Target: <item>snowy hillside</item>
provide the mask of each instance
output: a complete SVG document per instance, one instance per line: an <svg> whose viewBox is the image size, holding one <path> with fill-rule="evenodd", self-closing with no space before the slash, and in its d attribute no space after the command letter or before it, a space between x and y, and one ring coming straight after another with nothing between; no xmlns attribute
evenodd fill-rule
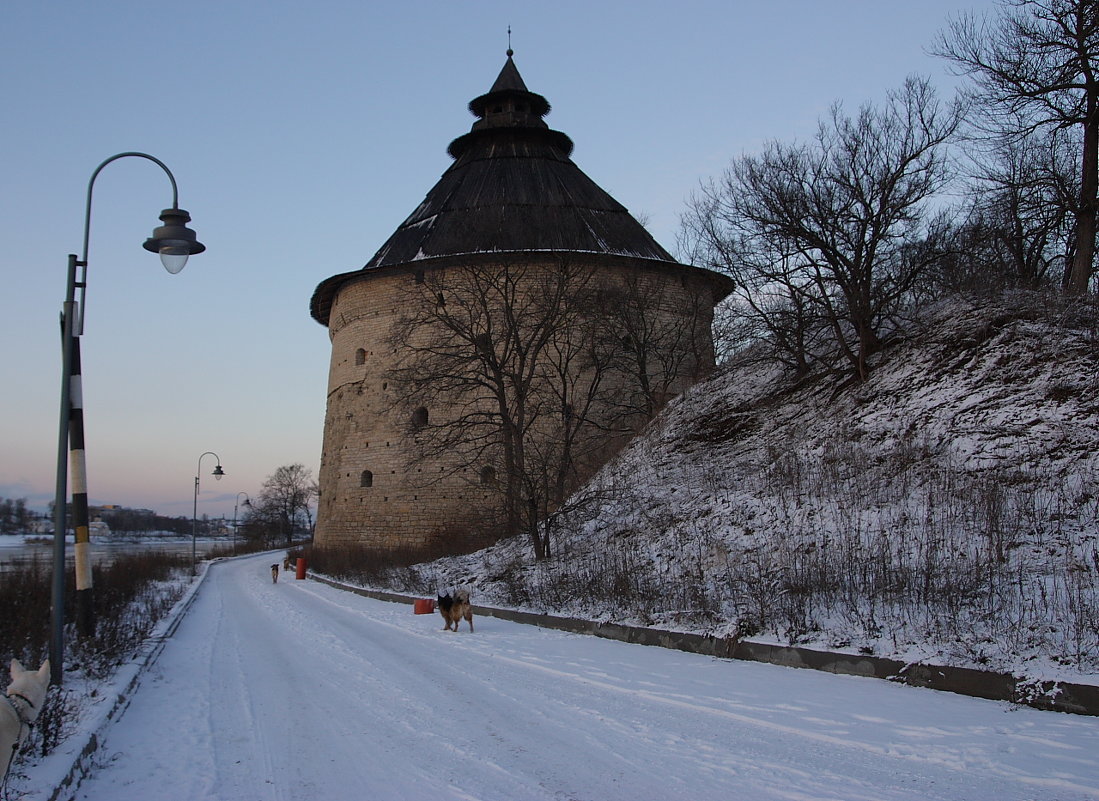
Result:
<svg viewBox="0 0 1099 801"><path fill-rule="evenodd" d="M867 383L843 387L835 376L815 375L796 383L774 368L742 357L674 403L590 486L590 501L556 525L554 558L536 564L525 539L515 538L473 555L424 565L392 577L410 591L469 585L481 603L672 628L908 659L1008 670L1022 675L1099 682L1099 351L1099 314L1093 304L1020 294L945 303L919 331L881 355Z"/></svg>

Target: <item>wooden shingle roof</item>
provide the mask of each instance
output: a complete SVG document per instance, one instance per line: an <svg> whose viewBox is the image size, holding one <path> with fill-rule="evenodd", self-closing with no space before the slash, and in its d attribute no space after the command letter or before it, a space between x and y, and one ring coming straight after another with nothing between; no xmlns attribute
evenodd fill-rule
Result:
<svg viewBox="0 0 1099 801"><path fill-rule="evenodd" d="M475 254L584 253L653 261L683 268L632 215L577 167L570 157L573 145L567 135L549 128L542 118L551 108L545 98L527 90L509 51L507 60L491 90L468 104L477 119L470 132L453 141L447 151L455 160L421 203L361 269L331 277L317 287L310 306L313 317L325 325L337 287L344 282L371 271L448 258L467 259Z"/></svg>

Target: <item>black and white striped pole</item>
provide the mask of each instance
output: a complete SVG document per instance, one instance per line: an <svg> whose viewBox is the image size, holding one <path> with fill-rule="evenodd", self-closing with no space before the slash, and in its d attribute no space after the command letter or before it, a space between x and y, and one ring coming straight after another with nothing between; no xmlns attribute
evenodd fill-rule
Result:
<svg viewBox="0 0 1099 801"><path fill-rule="evenodd" d="M72 374L70 384L69 447L69 469L72 485L72 525L74 532L74 557L76 572L75 614L78 634L82 637L90 637L95 635L95 618L92 594L93 587L90 552L90 533L84 434L80 344L80 337L73 337Z"/></svg>
<svg viewBox="0 0 1099 801"><path fill-rule="evenodd" d="M66 295L62 311L62 373L56 485L55 491L53 568L51 599L51 631L49 649L52 682L60 686L63 676L65 576L67 516L66 504L68 469L72 471L73 493L74 555L76 566L76 598L78 629L81 634L93 632L95 627L93 608L84 437L79 338L83 332L85 290L87 283L88 249L93 188L97 176L109 163L125 157L139 157L156 163L168 176L172 189L172 207L159 214L162 223L142 245L146 250L159 253L165 269L173 275L182 270L189 256L203 252L205 248L186 225L190 220L189 214L178 207L178 192L175 178L163 162L145 153L125 152L108 158L97 167L88 183L83 238L83 257L78 260L75 254L69 254Z"/></svg>

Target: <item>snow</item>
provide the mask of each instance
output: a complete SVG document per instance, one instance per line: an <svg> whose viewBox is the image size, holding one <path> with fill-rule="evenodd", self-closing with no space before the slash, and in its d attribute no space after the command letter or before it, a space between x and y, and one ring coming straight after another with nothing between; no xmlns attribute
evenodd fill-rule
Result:
<svg viewBox="0 0 1099 801"><path fill-rule="evenodd" d="M443 633L438 615L414 615L410 605L380 602L315 582L285 576L272 585L269 554L212 563L172 636L160 640L161 651L139 675L139 684L121 715L101 730L91 773L75 791L75 799L449 799L761 799L990 800L1099 798L1099 721L858 678L714 658L557 632L491 618L475 617L476 632ZM28 799L45 798L58 777L56 763L29 768L17 789Z"/></svg>
<svg viewBox="0 0 1099 801"><path fill-rule="evenodd" d="M46 535L34 533L18 533L16 534L8 534L0 536L0 549L18 548L19 549L25 548L31 544L35 544L48 543L52 548L53 534ZM66 536L66 543L74 543L74 537L70 534Z"/></svg>
<svg viewBox="0 0 1099 801"><path fill-rule="evenodd" d="M1099 684L1099 313L1091 301L1078 305L1039 293L953 299L940 305L905 339L877 356L868 381L846 385L823 372L796 380L751 349L675 400L587 486L593 502L555 523L552 560L534 561L527 537L512 538L477 553L393 571L387 586L411 593L467 585L485 605L726 637L747 622L750 640L830 651L997 671L1033 680Z"/></svg>

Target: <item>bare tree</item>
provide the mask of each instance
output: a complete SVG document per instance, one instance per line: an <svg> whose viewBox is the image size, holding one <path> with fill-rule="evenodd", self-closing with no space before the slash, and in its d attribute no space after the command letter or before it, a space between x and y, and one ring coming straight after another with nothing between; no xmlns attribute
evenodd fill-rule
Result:
<svg viewBox="0 0 1099 801"><path fill-rule="evenodd" d="M26 531L33 515L26 507L26 498L11 499L7 498L0 498L0 534L6 534Z"/></svg>
<svg viewBox="0 0 1099 801"><path fill-rule="evenodd" d="M387 379L395 392L393 416L411 420L405 432L415 463L449 465L450 475L464 473L481 480L482 489L495 488L504 530L526 532L538 559L551 555L550 528L542 524L607 458L658 411L674 387L690 382L712 360L711 345L700 341L698 316L708 298L698 296L698 310L659 287L663 280L597 270L572 258L542 255L536 260L512 260L427 271L410 284L390 339L398 358ZM432 409L429 420L415 420L408 410ZM424 472L419 481L438 481L439 471ZM483 481L487 469L494 481ZM667 310L678 302L674 316Z"/></svg>
<svg viewBox="0 0 1099 801"><path fill-rule="evenodd" d="M1077 140L1077 195L1071 209L1076 224L1071 263L1065 271L1064 286L1074 292L1086 292L1094 269L1097 202L1099 190L1099 48L1099 5L1093 0L1001 0L1002 13L995 20L967 14L955 19L940 37L934 51L953 62L960 72L973 80L972 94L980 115L975 119L976 127L991 136L1026 139L1039 130L1050 136L1074 128L1081 132Z"/></svg>
<svg viewBox="0 0 1099 801"><path fill-rule="evenodd" d="M1020 287L1038 288L1067 273L1071 268L1074 241L1071 208L1074 203L1074 174L1060 137L1031 137L986 142L978 153L969 213L961 224L955 228L955 245L942 261L939 271L942 284L949 289Z"/></svg>
<svg viewBox="0 0 1099 801"><path fill-rule="evenodd" d="M701 292L687 293L686 297L673 290L673 285L652 275L639 271L628 274L618 285L601 288L596 298L604 324L596 331L598 346L608 364L623 380L615 382L614 394L607 401L618 409L618 416L642 424L653 418L675 393L685 379L692 383L702 378L713 363L713 343L710 328L706 323L711 312L710 299Z"/></svg>
<svg viewBox="0 0 1099 801"><path fill-rule="evenodd" d="M303 528L311 532L312 516L311 505L317 496L317 484L313 479L311 470L298 463L280 467L265 479L258 497L251 502L249 513L245 520L246 529L262 530L266 539L277 533L279 539L284 539L287 545L291 545L295 533Z"/></svg>
<svg viewBox="0 0 1099 801"><path fill-rule="evenodd" d="M691 199L681 221L678 245L692 263L701 263L732 276L735 281L733 292L715 316L715 340L725 359L738 351L744 359L746 346L759 341L767 342L771 346L758 354L760 359L776 359L798 376L806 374L813 363L826 356L828 337L817 309L810 299L813 291L810 278L798 253L785 240L762 237L748 237L735 231L739 222L728 218L722 204L722 193L711 184L707 190Z"/></svg>
<svg viewBox="0 0 1099 801"><path fill-rule="evenodd" d="M759 330L802 371L815 357L824 333L857 378L866 379L869 357L881 347L888 327L909 299L929 261L927 251L912 246L926 237L934 224L928 205L949 179L944 145L958 128L962 112L958 104L940 105L928 81L911 77L880 109L866 104L851 118L838 103L820 125L814 142L807 144L768 143L762 155L737 157L720 180L704 186L684 217L685 238L708 266L728 272L736 281L739 306L760 321Z"/></svg>
<svg viewBox="0 0 1099 801"><path fill-rule="evenodd" d="M526 530L539 559L549 555L549 545L537 530L546 513L575 487L592 445L591 429L603 426L597 403L606 366L590 344L589 312L594 285L592 271L561 258L538 263L505 262L432 271L412 286L391 335L399 360L389 375L396 390L396 407L438 409L427 426L412 425L408 431L417 460L449 463L453 470L493 470L507 530Z"/></svg>

